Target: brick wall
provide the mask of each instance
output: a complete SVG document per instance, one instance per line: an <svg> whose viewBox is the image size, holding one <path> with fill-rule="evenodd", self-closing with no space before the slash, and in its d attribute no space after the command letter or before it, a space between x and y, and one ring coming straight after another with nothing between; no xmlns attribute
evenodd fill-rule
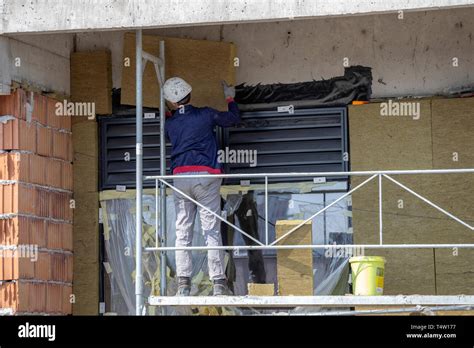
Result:
<svg viewBox="0 0 474 348"><path fill-rule="evenodd" d="M71 314L71 303L73 268L73 235L72 230L73 211L71 205L73 182L72 162L73 156L71 126L70 117L57 116L55 106L56 100L38 93L18 89L9 96L0 96L0 304L0 308L12 310L16 314L28 313Z"/></svg>

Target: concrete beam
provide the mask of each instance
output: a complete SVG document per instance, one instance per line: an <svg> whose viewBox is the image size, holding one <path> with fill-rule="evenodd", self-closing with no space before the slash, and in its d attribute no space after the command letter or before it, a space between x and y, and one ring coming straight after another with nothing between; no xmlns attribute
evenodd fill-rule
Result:
<svg viewBox="0 0 474 348"><path fill-rule="evenodd" d="M348 0L232 0L162 0L158 1L128 0L105 1L99 0L0 0L0 13L3 17L0 23L0 34L99 31L97 30L143 29L251 22L265 21L263 22L333 16L344 16L396 12L400 10L411 11L473 6L474 0L374 0L367 2Z"/></svg>
<svg viewBox="0 0 474 348"><path fill-rule="evenodd" d="M0 95L6 95L10 94L11 84L12 84L11 71L11 61L12 61L10 48L10 44L8 38L4 37L0 37Z"/></svg>
<svg viewBox="0 0 474 348"><path fill-rule="evenodd" d="M64 35L34 35L35 40L30 36L21 35L13 37L0 36L0 95L4 94L9 95L13 81L24 83L47 92L54 92L65 95L69 95L70 91L70 69L69 54L72 44L72 34Z"/></svg>

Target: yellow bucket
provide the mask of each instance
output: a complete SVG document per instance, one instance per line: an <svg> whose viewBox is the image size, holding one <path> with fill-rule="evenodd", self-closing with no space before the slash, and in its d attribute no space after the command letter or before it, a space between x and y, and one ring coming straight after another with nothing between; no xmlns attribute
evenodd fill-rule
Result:
<svg viewBox="0 0 474 348"><path fill-rule="evenodd" d="M375 295L383 295L384 279L384 266L386 261L384 257L376 256L358 256L356 257L352 257L349 261L351 265L352 274L353 294L358 295L372 296Z"/></svg>

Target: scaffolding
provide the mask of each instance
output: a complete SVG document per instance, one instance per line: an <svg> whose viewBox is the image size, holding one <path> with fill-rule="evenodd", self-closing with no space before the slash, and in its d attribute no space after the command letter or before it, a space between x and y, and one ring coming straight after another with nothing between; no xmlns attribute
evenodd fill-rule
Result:
<svg viewBox="0 0 474 348"><path fill-rule="evenodd" d="M167 306L214 306L237 307L271 307L276 308L306 306L337 307L350 307L360 305L382 306L415 305L415 310L422 311L424 306L445 306L446 310L470 309L474 304L474 296L457 295L453 296L331 296L274 296L268 297L234 296L217 297L209 296L200 296L184 297L166 296L166 252L180 250L198 250L205 251L213 249L231 250L302 249L358 248L375 249L474 248L474 244L451 243L437 244L383 244L383 219L382 184L383 178L390 181L455 221L474 232L474 227L424 197L392 177L400 175L447 174L474 174L474 169L401 170L378 171L280 173L197 175L166 175L166 162L164 126L165 122L165 105L162 88L160 95L160 176L143 176L142 123L142 77L144 69L144 62L150 61L154 64L160 86L163 84L165 67L164 42L160 41L160 57L155 57L142 50L142 31L137 29L136 36L136 160L136 281L135 287L136 301L136 315L143 315L145 311L143 298L142 253L147 252L159 251L161 259L161 271L160 296L149 296L148 305L159 306L163 309ZM378 188L379 244L343 244L277 245L283 240L302 226L373 180L378 180ZM274 241L270 242L268 232L268 178L297 178L340 177L342 176L370 176L368 178L331 203L321 209ZM265 242L260 241L184 193L168 182L175 179L198 178L235 178L246 179L257 178L264 179L265 205L264 221ZM172 247L166 246L166 191L167 187L185 197L220 220L252 240L257 245L210 247L206 246ZM155 223L156 239L155 247L142 248L142 207L143 181L155 180L156 194L156 219ZM383 313L383 310L375 313Z"/></svg>

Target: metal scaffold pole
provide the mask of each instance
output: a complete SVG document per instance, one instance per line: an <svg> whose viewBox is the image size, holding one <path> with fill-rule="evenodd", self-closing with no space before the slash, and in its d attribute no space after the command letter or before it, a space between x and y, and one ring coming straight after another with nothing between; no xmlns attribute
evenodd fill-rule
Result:
<svg viewBox="0 0 474 348"><path fill-rule="evenodd" d="M135 238L136 265L135 293L136 297L136 315L142 315L143 297L143 286L142 263L142 192L143 188L142 147L142 126L143 128L142 121L142 31L137 29L136 34L136 234Z"/></svg>
<svg viewBox="0 0 474 348"><path fill-rule="evenodd" d="M165 101L162 87L165 79L165 46L164 41L160 41L160 47L159 51L161 63L159 66L159 73L161 86L160 91L160 171L161 175L166 175L166 148L165 125ZM166 218L166 186L161 182L160 189L160 217L161 239L161 246L166 246L167 241ZM161 273L160 292L161 296L167 296L166 257L166 251L163 250L160 255L161 257Z"/></svg>

